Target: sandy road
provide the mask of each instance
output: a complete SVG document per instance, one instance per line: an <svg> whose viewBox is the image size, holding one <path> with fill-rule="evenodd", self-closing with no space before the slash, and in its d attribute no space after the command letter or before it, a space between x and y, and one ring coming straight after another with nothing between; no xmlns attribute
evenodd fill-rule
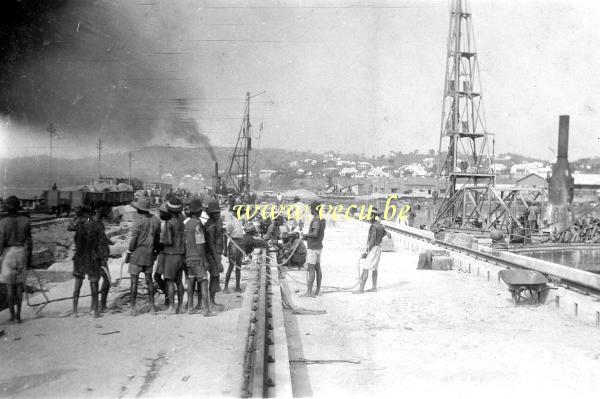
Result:
<svg viewBox="0 0 600 399"><path fill-rule="evenodd" d="M290 359L324 360L327 364L292 362L294 395L335 396L393 396L496 397L529 394L546 394L552 397L597 392L600 387L600 334L598 330L555 312L549 307L516 307L511 303L508 291L475 281L467 274L456 272L416 271L417 253L398 249L395 253L383 253L380 267L379 292L357 295L347 292L326 293L316 299L293 297L295 304L308 308L326 309L328 314L317 316L294 316L290 325L300 339L290 338ZM366 243L367 225L356 222L338 222L336 227L327 227L323 255L324 285L350 286L357 279L356 262ZM300 294L304 287L292 281L289 287ZM331 360L360 361L360 364L331 362ZM304 280L304 272L291 272L299 280Z"/></svg>

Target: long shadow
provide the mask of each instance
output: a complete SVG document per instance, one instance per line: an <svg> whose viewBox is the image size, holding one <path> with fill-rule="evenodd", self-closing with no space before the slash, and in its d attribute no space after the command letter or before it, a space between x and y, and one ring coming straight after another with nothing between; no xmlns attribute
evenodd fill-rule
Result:
<svg viewBox="0 0 600 399"><path fill-rule="evenodd" d="M304 357L302 339L300 334L296 316L289 310L284 310L284 320L287 340L289 359L303 359ZM311 397L313 394L308 373L307 363L290 363L290 368L293 397Z"/></svg>
<svg viewBox="0 0 600 399"><path fill-rule="evenodd" d="M59 369L55 370L52 370L42 374L38 374L9 378L4 380L0 380L0 397L10 397L15 396L27 390L44 385L61 377L66 374L76 371L76 369Z"/></svg>

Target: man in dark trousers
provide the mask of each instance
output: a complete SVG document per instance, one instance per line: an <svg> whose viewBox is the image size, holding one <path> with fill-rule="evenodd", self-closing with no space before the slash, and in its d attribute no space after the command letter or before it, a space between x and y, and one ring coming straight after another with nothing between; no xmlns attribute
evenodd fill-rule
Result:
<svg viewBox="0 0 600 399"><path fill-rule="evenodd" d="M185 237L184 224L180 216L184 206L179 198L173 196L166 202L166 208L169 213L169 217L166 221L164 234L161 234L160 244L164 253L164 258L163 271L170 303L167 314L175 314L180 312L182 304L183 294L183 287L181 282L183 271L185 258ZM176 309L175 304L175 295L176 289L178 292L179 302Z"/></svg>
<svg viewBox="0 0 600 399"><path fill-rule="evenodd" d="M268 249L268 243L264 240L256 237L260 234L259 233L254 224L247 221L243 228L244 230L244 234L241 239L236 239L230 240L228 247L228 253L229 267L225 282L225 288L224 292L229 293L227 287L232 268L235 268L236 274L236 292L241 292L240 282L242 261L245 255L249 255L258 247Z"/></svg>
<svg viewBox="0 0 600 399"><path fill-rule="evenodd" d="M210 276L209 285L210 300L211 304L215 310L223 310L224 306L215 302L216 293L220 291L220 274L223 270L221 258L223 251L223 230L220 215L220 208L218 200L212 200L207 204L206 212L209 217L208 221L204 224L204 229L206 233L206 252L209 265L209 272Z"/></svg>
<svg viewBox="0 0 600 399"><path fill-rule="evenodd" d="M188 273L188 302L187 307L189 315L195 312L193 304L195 287L197 282L200 282L200 288L204 305L204 317L216 316L215 312L211 310L211 305L209 299L208 284L207 280L208 276L207 272L209 265L206 253L206 237L203 225L199 218L203 210L202 201L196 198L191 200L189 207L189 218L186 222L185 227L186 262Z"/></svg>
<svg viewBox="0 0 600 399"><path fill-rule="evenodd" d="M137 313L136 304L138 282L140 273L144 273L148 291L148 299L150 307L150 313L155 315L154 300L154 287L152 281L152 269L156 254L159 248L160 232L160 222L158 218L150 214L150 209L151 201L149 197L143 196L130 204L137 209L137 216L134 222L132 230L132 235L127 254L125 259L125 263L129 263L129 271L131 278L130 296L131 298L131 314L136 317Z"/></svg>
<svg viewBox="0 0 600 399"><path fill-rule="evenodd" d="M15 196L10 196L6 201L5 205L8 215L0 220L0 283L6 284L6 301L8 305L10 313L10 322L14 322L21 323L21 307L27 269L31 267L32 238L31 233L31 226L29 217L21 215L18 213L21 208L19 199Z"/></svg>
<svg viewBox="0 0 600 399"><path fill-rule="evenodd" d="M98 304L99 282L101 271L101 263L98 256L97 229L92 219L92 208L86 205L77 210L76 217L71 222L67 229L76 233L74 236L75 252L73 258L73 274L75 281L73 296L73 304L72 317L78 317L78 302L83 281L86 275L90 283L92 308L95 317L99 317L100 313Z"/></svg>
<svg viewBox="0 0 600 399"><path fill-rule="evenodd" d="M310 207L311 213L313 216L308 233L304 237L307 241L307 254L306 259L308 272L307 283L307 291L301 296L306 297L311 297L319 295L320 291L322 278L321 263L320 264L321 258L326 221L326 220L319 217L319 210L322 205L317 201L313 201ZM313 296L312 289L315 279L316 276L316 289Z"/></svg>
<svg viewBox="0 0 600 399"><path fill-rule="evenodd" d="M379 220L379 213L377 209L372 209L368 216L371 223L368 235L366 252L361 256L364 260L361 264L361 268L362 272L359 290L355 293L360 294L364 293L364 289L368 276L369 269L372 274L372 283L373 287L368 291L377 292L377 287L378 267L381 255L381 243L386 234L387 234L384 227Z"/></svg>

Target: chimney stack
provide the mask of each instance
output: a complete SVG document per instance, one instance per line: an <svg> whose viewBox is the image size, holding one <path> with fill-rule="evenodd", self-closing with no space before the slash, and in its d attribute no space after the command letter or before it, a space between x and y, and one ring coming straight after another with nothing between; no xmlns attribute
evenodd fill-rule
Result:
<svg viewBox="0 0 600 399"><path fill-rule="evenodd" d="M558 152L558 158L568 158L568 152L569 130L569 115L559 115L559 129Z"/></svg>

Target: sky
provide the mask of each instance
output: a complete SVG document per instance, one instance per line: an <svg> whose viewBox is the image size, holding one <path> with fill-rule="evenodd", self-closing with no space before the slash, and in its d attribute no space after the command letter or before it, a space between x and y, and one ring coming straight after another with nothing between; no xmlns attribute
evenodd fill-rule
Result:
<svg viewBox="0 0 600 399"><path fill-rule="evenodd" d="M48 153L49 135L45 129L50 121L58 127L60 137L54 139L54 156L70 158L95 154L98 137L103 139L104 151L122 151L154 144L234 146L240 126L246 92L264 93L252 99L250 113L259 146L324 152L328 150L376 155L397 151L438 149L449 15L448 1L397 1L285 0L278 1L130 0L81 1L67 0L43 11L44 32L17 57L3 58L0 94L0 157ZM599 31L600 1L501 1L478 0L470 2L477 45L487 127L495 136L495 153L513 152L550 160L555 158L559 114L571 114L570 159L596 156L600 147L600 75L594 70L600 63ZM197 140L173 127L173 119L196 120Z"/></svg>

